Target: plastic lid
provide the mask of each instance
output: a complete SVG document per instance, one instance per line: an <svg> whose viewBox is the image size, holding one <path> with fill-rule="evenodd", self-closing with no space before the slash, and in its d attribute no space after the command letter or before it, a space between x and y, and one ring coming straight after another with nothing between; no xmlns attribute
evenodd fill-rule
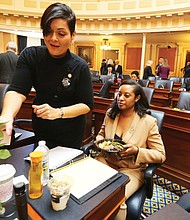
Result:
<svg viewBox="0 0 190 220"><path fill-rule="evenodd" d="M42 140L38 142L38 144L39 146L46 145L46 141Z"/></svg>
<svg viewBox="0 0 190 220"><path fill-rule="evenodd" d="M16 171L13 165L9 164L4 164L0 165L0 171L1 169L0 176L0 181L3 181L12 177L15 175Z"/></svg>
<svg viewBox="0 0 190 220"><path fill-rule="evenodd" d="M43 156L43 153L39 151L35 151L29 154L29 155L32 161L37 162L41 161Z"/></svg>
<svg viewBox="0 0 190 220"><path fill-rule="evenodd" d="M14 189L15 194L19 195L17 194L23 194L24 193L26 188L25 187L25 183L24 182L20 182L18 183L13 186L14 188Z"/></svg>

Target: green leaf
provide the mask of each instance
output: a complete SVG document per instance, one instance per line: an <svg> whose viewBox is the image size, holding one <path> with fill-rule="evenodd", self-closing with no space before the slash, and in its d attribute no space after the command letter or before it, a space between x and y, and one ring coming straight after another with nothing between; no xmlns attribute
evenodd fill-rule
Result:
<svg viewBox="0 0 190 220"><path fill-rule="evenodd" d="M6 159L10 157L11 155L10 151L6 149L2 149L1 151L0 149L0 159Z"/></svg>
<svg viewBox="0 0 190 220"><path fill-rule="evenodd" d="M3 131L0 131L0 138L3 138L4 136Z"/></svg>

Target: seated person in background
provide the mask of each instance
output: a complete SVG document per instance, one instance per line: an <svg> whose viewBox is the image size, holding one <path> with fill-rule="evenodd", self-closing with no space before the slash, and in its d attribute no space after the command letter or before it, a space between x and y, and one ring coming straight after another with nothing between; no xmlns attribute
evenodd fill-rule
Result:
<svg viewBox="0 0 190 220"><path fill-rule="evenodd" d="M167 80L170 72L170 68L168 64L168 60L164 58L162 63L163 64L158 67L158 71L157 75L160 77L162 78L160 79Z"/></svg>
<svg viewBox="0 0 190 220"><path fill-rule="evenodd" d="M181 88L179 88L179 91L190 91L190 76L189 78L185 78L184 81L183 86L182 84Z"/></svg>
<svg viewBox="0 0 190 220"><path fill-rule="evenodd" d="M111 107L107 112L100 130L96 138L97 141L108 138L120 139L126 143L121 153L107 153L106 151L102 151L96 158L96 159L121 172L129 176L131 181L126 186L126 198L128 198L141 187L144 181L144 171L148 163L162 163L166 160L165 150L161 136L159 133L156 119L148 114L147 113L149 106L147 99L141 86L133 80L127 80L120 85L119 91ZM116 219L126 219L126 207L124 203L125 209L121 207Z"/></svg>
<svg viewBox="0 0 190 220"><path fill-rule="evenodd" d="M107 71L106 75L111 76L114 74L115 76L115 72L113 70L113 66L110 64L109 63L107 67Z"/></svg>
<svg viewBox="0 0 190 220"><path fill-rule="evenodd" d="M139 72L137 71L132 71L131 74L131 79L136 81L137 83L138 81L138 85L139 83L142 87L143 85L143 84L141 80L139 78Z"/></svg>
<svg viewBox="0 0 190 220"><path fill-rule="evenodd" d="M149 76L156 76L152 73L152 69L151 66L153 62L152 60L148 60L144 69L143 79L148 79Z"/></svg>

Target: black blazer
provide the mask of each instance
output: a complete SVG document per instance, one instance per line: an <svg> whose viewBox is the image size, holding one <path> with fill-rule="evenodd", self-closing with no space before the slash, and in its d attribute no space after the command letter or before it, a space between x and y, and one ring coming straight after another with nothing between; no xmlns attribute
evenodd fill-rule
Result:
<svg viewBox="0 0 190 220"><path fill-rule="evenodd" d="M114 73L115 72L119 73L119 75L122 75L122 66L120 65L119 64L116 70L114 65L113 71L114 69Z"/></svg>

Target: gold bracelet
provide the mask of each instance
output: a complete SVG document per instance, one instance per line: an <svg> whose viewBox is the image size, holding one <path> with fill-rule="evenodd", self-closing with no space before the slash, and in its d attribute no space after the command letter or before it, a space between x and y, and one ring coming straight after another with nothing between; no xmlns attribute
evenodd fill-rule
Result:
<svg viewBox="0 0 190 220"><path fill-rule="evenodd" d="M61 117L62 119L64 115L63 108L60 108Z"/></svg>

